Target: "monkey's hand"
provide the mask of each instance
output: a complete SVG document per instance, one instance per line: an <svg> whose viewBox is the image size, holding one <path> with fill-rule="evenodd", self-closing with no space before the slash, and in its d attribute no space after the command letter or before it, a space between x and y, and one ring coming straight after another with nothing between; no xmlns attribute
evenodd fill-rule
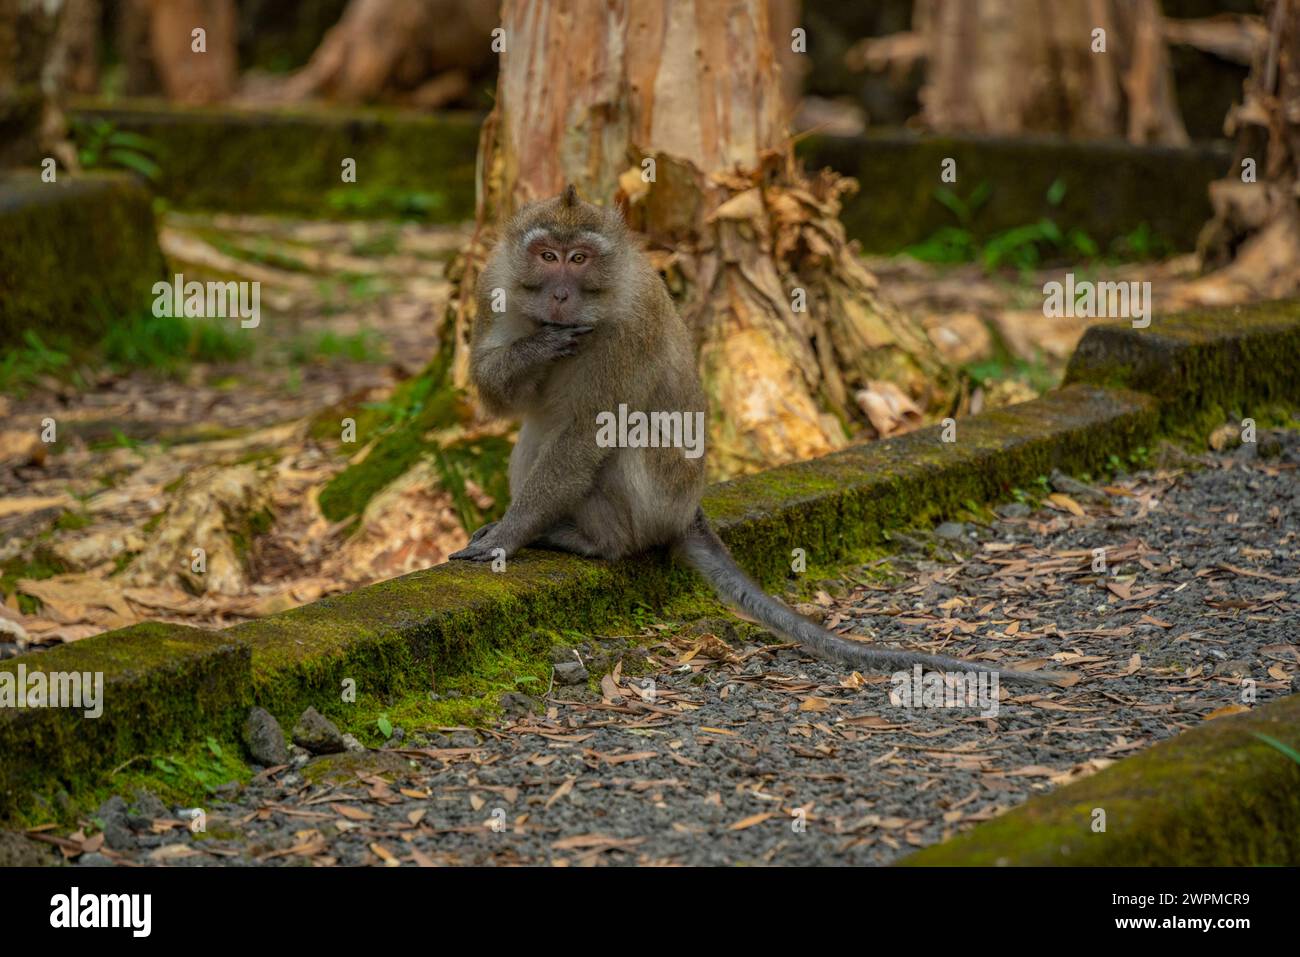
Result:
<svg viewBox="0 0 1300 957"><path fill-rule="evenodd" d="M538 332L532 337L549 358L559 358L575 355L583 337L592 331L594 327L590 325L578 325L543 321Z"/></svg>

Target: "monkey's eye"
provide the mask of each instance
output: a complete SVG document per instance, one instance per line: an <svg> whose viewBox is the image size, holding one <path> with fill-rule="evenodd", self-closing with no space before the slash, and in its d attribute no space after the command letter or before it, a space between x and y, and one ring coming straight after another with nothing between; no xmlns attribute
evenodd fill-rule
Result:
<svg viewBox="0 0 1300 957"><path fill-rule="evenodd" d="M554 251L546 250L541 254L544 261L551 262L558 262L558 256Z"/></svg>
<svg viewBox="0 0 1300 957"><path fill-rule="evenodd" d="M583 263L587 257L583 252L575 252L570 257L570 262L577 264Z"/></svg>

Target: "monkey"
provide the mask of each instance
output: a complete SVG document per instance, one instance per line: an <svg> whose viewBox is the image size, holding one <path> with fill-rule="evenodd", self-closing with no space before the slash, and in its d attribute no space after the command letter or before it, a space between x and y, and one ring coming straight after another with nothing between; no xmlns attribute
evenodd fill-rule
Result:
<svg viewBox="0 0 1300 957"><path fill-rule="evenodd" d="M665 443L616 448L597 441L597 418L623 405L633 410L665 410L706 420L707 404L695 359L692 335L676 310L666 286L641 249L619 211L582 201L571 185L560 196L524 205L506 224L476 283L477 314L471 340L470 375L481 401L493 415L518 417L522 424L507 468L511 502L500 520L482 526L450 560L490 561L531 545L612 561L662 546L701 575L728 605L815 655L844 666L866 670L923 668L936 671L980 671L1030 683L1056 683L1057 675L1010 670L945 656L871 647L825 630L761 589L736 563L700 507L705 485L705 462Z"/></svg>

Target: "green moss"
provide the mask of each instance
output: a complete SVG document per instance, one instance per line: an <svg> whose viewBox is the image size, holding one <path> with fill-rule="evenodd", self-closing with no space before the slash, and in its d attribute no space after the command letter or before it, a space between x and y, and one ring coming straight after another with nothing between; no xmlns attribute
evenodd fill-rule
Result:
<svg viewBox="0 0 1300 957"><path fill-rule="evenodd" d="M1093 776L1031 800L1019 808L950 841L914 854L901 863L909 865L1013 865L1204 866L1295 865L1300 862L1300 765L1258 737L1261 732L1291 747L1300 747L1300 696L1292 695L1245 714L1213 720L1118 763ZM1097 809L1105 812L1105 831L1093 831Z"/></svg>
<svg viewBox="0 0 1300 957"><path fill-rule="evenodd" d="M1155 317L1146 330L1123 325L1102 325L1090 327L1073 355L1064 381L1138 390L1156 396L1160 403L1160 428L1164 432L1196 438L1202 443L1210 430L1234 417L1278 417L1300 400L1300 383L1293 371L1300 367L1300 304L1291 300L1214 310L1202 310Z"/></svg>
<svg viewBox="0 0 1300 957"><path fill-rule="evenodd" d="M388 402L381 406L341 414L338 408L317 419L312 430L336 439L343 415L351 414L357 423L357 440L364 442L377 435L374 446L362 461L349 466L323 487L318 499L323 514L334 522L360 513L377 493L422 458L429 457L440 480L440 487L449 493L464 528L471 530L500 516L508 503L507 466L512 443L499 436L456 437L469 413L464 393L444 383L450 358L446 348L421 375L402 384ZM465 487L471 480L494 501L492 508L480 509Z"/></svg>
<svg viewBox="0 0 1300 957"><path fill-rule="evenodd" d="M183 750L209 734L219 741L234 740L250 698L250 653L223 635L172 624L144 623L0 663L0 673L67 672L103 674L102 715L87 718L84 708L3 708L0 716L0 818L31 811L60 790L79 795L114 768L140 757Z"/></svg>
<svg viewBox="0 0 1300 957"><path fill-rule="evenodd" d="M0 344L7 348L20 342L23 330L34 330L47 342L59 336L96 341L113 318L135 312L148 303L151 285L165 273L148 193L133 177L118 175L72 175L61 172L58 183L42 183L36 174L12 173L0 177L0 252Z"/></svg>
<svg viewBox="0 0 1300 957"><path fill-rule="evenodd" d="M85 511L66 511L55 521L55 528L66 531L76 531L86 527L93 521Z"/></svg>
<svg viewBox="0 0 1300 957"><path fill-rule="evenodd" d="M1055 221L1062 234L1077 230L1103 246L1121 243L1142 235L1163 237L1177 249L1193 249L1201 225L1210 218L1207 184L1223 175L1231 159L1224 147L1216 145L1177 150L1110 143L1083 143L1043 137L992 138L979 137L921 136L886 131L859 137L812 135L797 143L797 152L810 168L828 166L857 178L862 189L846 201L841 219L849 236L859 240L867 252L894 253L954 224L953 213L936 198L942 162L949 157L956 160L959 195L968 198L978 185L988 183L989 196L968 223L969 236L982 244L998 234L1047 218ZM1051 188L1059 181L1065 192L1058 196Z"/></svg>
<svg viewBox="0 0 1300 957"><path fill-rule="evenodd" d="M348 785L356 783L359 776L379 776L389 781L418 776L420 770L418 764L391 752L370 751L366 752L345 752L317 757L303 766L302 777L310 784Z"/></svg>
<svg viewBox="0 0 1300 957"><path fill-rule="evenodd" d="M333 217L399 217L441 222L459 222L473 217L479 117L456 114L432 115L379 110L337 111L305 108L262 111L227 108L178 108L126 102L118 105L77 111L76 116L108 120L118 129L144 135L158 145L159 193L178 208L280 213ZM357 183L342 183L342 161L348 157L356 161ZM249 156L275 156L276 162L249 163Z"/></svg>

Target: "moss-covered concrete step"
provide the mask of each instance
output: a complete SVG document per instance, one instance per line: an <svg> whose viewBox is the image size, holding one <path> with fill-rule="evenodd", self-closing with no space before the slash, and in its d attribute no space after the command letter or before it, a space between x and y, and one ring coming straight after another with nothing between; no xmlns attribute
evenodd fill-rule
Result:
<svg viewBox="0 0 1300 957"><path fill-rule="evenodd" d="M998 498L1056 467L1071 470L1095 469L1109 454L1149 440L1154 426L1154 401L1141 395L1078 387L959 424L959 442L943 443L940 427L928 428L899 439L856 447L815 461L778 468L713 487L703 505L740 561L764 582L777 582L789 573L792 549L803 548L810 563L829 563L882 540L885 529L951 513L967 502ZM591 628L642 603L658 604L686 581L661 555L615 565L547 552L524 551L499 574L486 565L445 564L229 629L226 634L251 646L257 700L274 713L288 716L308 702L327 708L337 702L344 681L352 677L358 690L379 693L432 687L436 670L460 667L485 649L508 648L535 626Z"/></svg>
<svg viewBox="0 0 1300 957"><path fill-rule="evenodd" d="M885 441L854 446L815 460L787 465L713 486L705 497L705 510L746 567L765 582L787 575L793 547L805 549L809 562L829 563L862 547L881 544L884 530L946 517L969 503L996 501L1056 468L1069 472L1097 471L1112 454L1122 454L1150 442L1156 433L1157 401L1137 392L1074 385L1034 400L957 421L952 442L943 441L944 427L936 425Z"/></svg>
<svg viewBox="0 0 1300 957"><path fill-rule="evenodd" d="M1163 427L1169 430L1222 424L1229 414L1244 415L1247 409L1300 401L1300 311L1294 301L1278 301L1247 306L1155 317L1149 327L1138 329L1129 324L1099 325L1088 329L1069 362L1064 382L1128 388L1159 396Z"/></svg>
<svg viewBox="0 0 1300 957"><path fill-rule="evenodd" d="M1008 138L936 136L883 131L852 137L814 135L799 141L798 154L812 168L828 167L858 179L861 192L847 200L842 216L847 232L870 253L890 253L926 239L943 227L965 228L980 242L998 233L1050 219L1065 233L1078 228L1106 251L1112 243L1145 228L1147 238L1180 250L1193 248L1200 227L1210 217L1207 184L1225 174L1232 159L1226 146L1208 143L1187 148L1131 146L1121 142L1087 143L1043 136ZM949 191L966 204L975 206L966 224L935 195L941 188ZM955 159L956 183L945 183L939 178L945 159ZM1052 186L1059 181L1065 192L1056 198Z"/></svg>
<svg viewBox="0 0 1300 957"><path fill-rule="evenodd" d="M75 119L87 122L102 121L152 140L162 172L155 186L161 195L180 208L246 212L275 212L312 217L355 218L407 217L437 222L461 221L474 216L475 164L481 117L474 114L429 114L374 110L257 110L222 107L180 109L147 101L122 101L111 106L85 103L72 112ZM344 160L355 161L355 182L343 182Z"/></svg>
<svg viewBox="0 0 1300 957"><path fill-rule="evenodd" d="M251 700L250 650L228 635L173 624L144 623L0 663L0 819L29 804L33 794L51 798L61 789L71 792L122 764L207 735L230 736Z"/></svg>
<svg viewBox="0 0 1300 957"><path fill-rule="evenodd" d="M98 340L112 319L147 307L152 298L152 287L166 272L157 240L150 192L131 176L122 174L88 174L76 176L61 172L56 183L44 183L35 171L0 173L0 347L19 343L25 330L34 330L48 342L51 334Z"/></svg>
<svg viewBox="0 0 1300 957"><path fill-rule="evenodd" d="M1124 760L1088 778L1039 797L960 836L907 857L899 864L915 866L1017 865L1220 866L1300 864L1300 761L1294 755L1300 751L1300 695L1291 695L1246 713L1215 719Z"/></svg>

